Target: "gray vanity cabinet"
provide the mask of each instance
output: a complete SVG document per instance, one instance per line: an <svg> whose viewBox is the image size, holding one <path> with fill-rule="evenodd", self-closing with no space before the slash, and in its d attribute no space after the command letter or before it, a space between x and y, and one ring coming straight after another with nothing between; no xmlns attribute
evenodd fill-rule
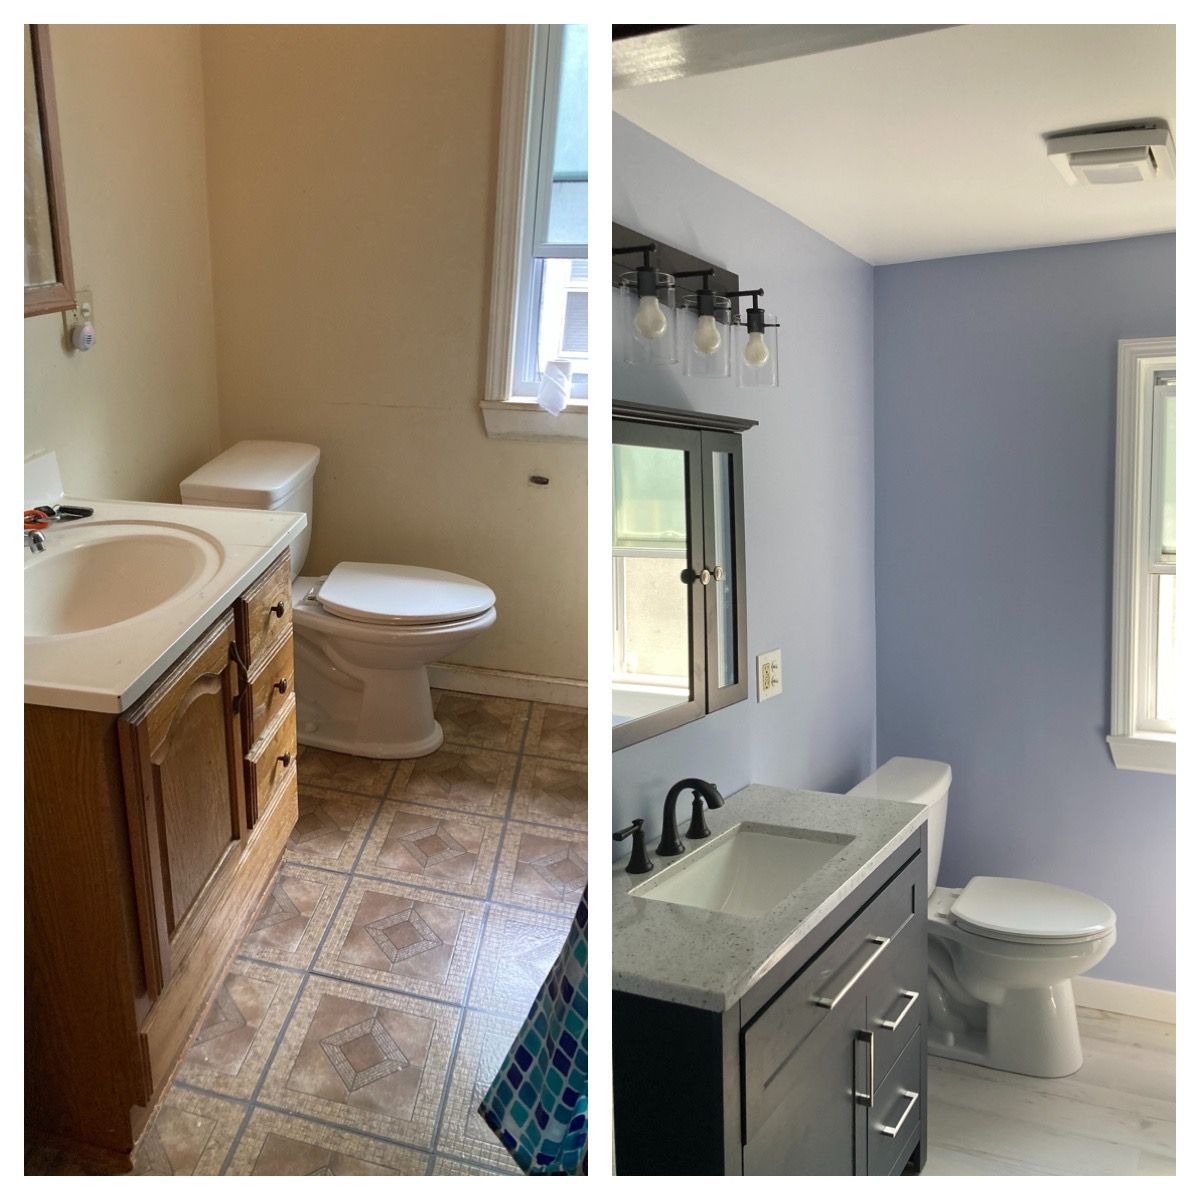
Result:
<svg viewBox="0 0 1200 1200"><path fill-rule="evenodd" d="M618 1174L892 1175L923 1166L926 1119L924 999L926 969L926 862L923 826L732 1008L721 1014L621 993L614 993L614 1093Z"/></svg>

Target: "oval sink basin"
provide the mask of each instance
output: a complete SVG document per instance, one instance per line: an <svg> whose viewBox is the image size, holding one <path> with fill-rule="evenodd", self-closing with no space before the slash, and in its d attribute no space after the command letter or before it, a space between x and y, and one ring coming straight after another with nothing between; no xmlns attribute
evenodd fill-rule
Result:
<svg viewBox="0 0 1200 1200"><path fill-rule="evenodd" d="M180 526L154 522L114 521L50 528L45 552L28 556L24 569L25 631L26 638L60 637L103 629L145 615L209 581L218 570L224 557L217 543L206 535Z"/></svg>
<svg viewBox="0 0 1200 1200"><path fill-rule="evenodd" d="M747 917L759 917L778 905L852 841L849 835L741 824L674 870L631 890L630 895Z"/></svg>

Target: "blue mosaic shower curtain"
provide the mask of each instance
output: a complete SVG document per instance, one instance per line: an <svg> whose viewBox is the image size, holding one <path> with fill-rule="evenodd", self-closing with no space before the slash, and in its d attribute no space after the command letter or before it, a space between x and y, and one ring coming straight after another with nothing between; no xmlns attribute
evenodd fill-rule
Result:
<svg viewBox="0 0 1200 1200"><path fill-rule="evenodd" d="M506 1058L479 1107L479 1112L525 1174L579 1174L586 1151L587 1127L587 892L586 887L564 946L542 986Z"/></svg>

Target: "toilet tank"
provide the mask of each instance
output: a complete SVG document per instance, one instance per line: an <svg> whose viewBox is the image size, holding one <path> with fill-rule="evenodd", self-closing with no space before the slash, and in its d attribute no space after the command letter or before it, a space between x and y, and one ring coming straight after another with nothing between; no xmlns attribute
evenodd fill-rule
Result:
<svg viewBox="0 0 1200 1200"><path fill-rule="evenodd" d="M928 863L928 890L931 895L936 884L942 852L949 790L952 774L948 764L936 761L903 757L894 757L853 788L849 794L916 804L928 809L927 843Z"/></svg>
<svg viewBox="0 0 1200 1200"><path fill-rule="evenodd" d="M180 485L181 500L187 504L303 512L309 517L305 528L290 544L292 579L298 575L306 558L311 538L313 515L313 481L320 454L319 447L304 443L250 440L236 443L186 478Z"/></svg>

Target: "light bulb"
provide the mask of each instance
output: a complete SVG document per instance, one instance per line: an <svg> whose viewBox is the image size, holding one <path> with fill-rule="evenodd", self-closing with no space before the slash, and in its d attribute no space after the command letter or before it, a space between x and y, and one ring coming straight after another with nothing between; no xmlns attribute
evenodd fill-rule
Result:
<svg viewBox="0 0 1200 1200"><path fill-rule="evenodd" d="M744 353L744 359L747 365L754 368L765 366L771 356L764 339L764 334L760 332L749 332Z"/></svg>
<svg viewBox="0 0 1200 1200"><path fill-rule="evenodd" d="M652 295L640 297L638 310L634 318L634 328L641 337L652 340L662 337L667 328L667 319L656 297Z"/></svg>
<svg viewBox="0 0 1200 1200"><path fill-rule="evenodd" d="M721 344L721 334L713 315L701 315L698 319L697 328L693 338L693 344L696 351L701 354L712 355L718 350Z"/></svg>

